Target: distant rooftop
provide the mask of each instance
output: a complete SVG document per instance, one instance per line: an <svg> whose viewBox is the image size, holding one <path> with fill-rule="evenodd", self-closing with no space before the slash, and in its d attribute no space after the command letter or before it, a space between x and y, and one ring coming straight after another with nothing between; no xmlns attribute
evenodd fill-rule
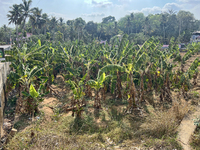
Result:
<svg viewBox="0 0 200 150"><path fill-rule="evenodd" d="M200 31L196 31L192 33L193 35L198 34L199 36L200 32Z"/></svg>
<svg viewBox="0 0 200 150"><path fill-rule="evenodd" d="M0 45L0 48L3 48L5 50L10 50L11 49L11 45Z"/></svg>

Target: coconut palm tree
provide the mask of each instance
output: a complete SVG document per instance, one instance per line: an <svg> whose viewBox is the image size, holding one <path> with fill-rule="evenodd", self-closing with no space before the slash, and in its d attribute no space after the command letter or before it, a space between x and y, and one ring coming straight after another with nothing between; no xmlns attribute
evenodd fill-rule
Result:
<svg viewBox="0 0 200 150"><path fill-rule="evenodd" d="M44 29L44 33L46 36L46 31L48 24L49 21L48 16L45 12L44 14L41 15L43 16L41 16L43 20L45 23L42 24L42 26Z"/></svg>
<svg viewBox="0 0 200 150"><path fill-rule="evenodd" d="M64 42L64 38L65 26L64 20L61 16L59 19L59 27L61 31L62 34L63 32L62 36Z"/></svg>
<svg viewBox="0 0 200 150"><path fill-rule="evenodd" d="M18 39L18 25L21 23L20 16L22 12L20 5L15 4L11 7L9 8L11 9L7 15L8 21L9 19L9 24L14 23L16 27L16 31L17 37Z"/></svg>
<svg viewBox="0 0 200 150"><path fill-rule="evenodd" d="M29 16L30 18L32 11L36 8L30 8L31 4L32 4L32 0L27 0L29 1L23 0L21 1L24 3L20 4L20 5L22 13L21 12L20 20L24 21L23 22L23 32L24 34L26 20Z"/></svg>
<svg viewBox="0 0 200 150"><path fill-rule="evenodd" d="M57 26L58 22L59 21L55 18L57 17L52 17L50 21L50 28L52 29L53 33L53 42L55 38L55 30Z"/></svg>
<svg viewBox="0 0 200 150"><path fill-rule="evenodd" d="M30 20L29 20L31 24L32 28L31 26L31 33L33 34L34 33L34 29L36 29L36 17L32 15L31 17L30 15Z"/></svg>
<svg viewBox="0 0 200 150"><path fill-rule="evenodd" d="M69 32L69 37L71 41L74 39L74 28L73 30L74 24L74 20L69 20L66 22L69 27L70 27Z"/></svg>
<svg viewBox="0 0 200 150"><path fill-rule="evenodd" d="M128 31L128 36L129 34L129 30L131 26L131 21L129 16L127 19L126 27L127 25Z"/></svg>
<svg viewBox="0 0 200 150"><path fill-rule="evenodd" d="M3 25L3 29L5 33L5 38L4 36L5 39L3 40L7 43L8 42L7 37L8 37L7 32L8 34L8 29L6 25Z"/></svg>
<svg viewBox="0 0 200 150"><path fill-rule="evenodd" d="M44 24L47 22L42 18L42 9L39 9L38 7L33 10L33 15L30 15L30 19L32 20L33 26L34 27L35 26L38 32L39 35L40 31L39 31L43 25Z"/></svg>
<svg viewBox="0 0 200 150"><path fill-rule="evenodd" d="M82 18L78 18L76 19L75 20L74 26L76 31L77 29L78 35L78 40L79 42L80 32L82 32L82 30L84 27L86 23Z"/></svg>

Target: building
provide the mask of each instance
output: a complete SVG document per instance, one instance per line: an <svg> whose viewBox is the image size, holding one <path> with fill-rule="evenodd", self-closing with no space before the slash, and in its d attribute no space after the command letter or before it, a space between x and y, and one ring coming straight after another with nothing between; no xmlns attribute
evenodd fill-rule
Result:
<svg viewBox="0 0 200 150"><path fill-rule="evenodd" d="M190 39L190 43L196 42L200 42L200 31L195 31L194 33L193 31L191 38Z"/></svg>
<svg viewBox="0 0 200 150"><path fill-rule="evenodd" d="M20 38L18 39L16 38L17 41L20 41L21 38L24 39L26 39L32 36L32 33L26 33L26 37L18 37ZM21 31L20 33L18 33L19 36L23 36L22 35Z"/></svg>
<svg viewBox="0 0 200 150"><path fill-rule="evenodd" d="M11 45L0 45L0 61L4 61L5 59L5 52L6 50L10 50L11 49Z"/></svg>

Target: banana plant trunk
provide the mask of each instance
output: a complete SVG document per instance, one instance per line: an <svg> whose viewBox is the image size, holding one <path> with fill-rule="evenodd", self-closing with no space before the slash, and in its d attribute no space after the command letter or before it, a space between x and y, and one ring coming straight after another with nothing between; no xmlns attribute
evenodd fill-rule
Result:
<svg viewBox="0 0 200 150"><path fill-rule="evenodd" d="M118 94L117 98L120 99L122 99L122 95L121 90L122 88L120 76L121 76L121 72L117 71L117 88Z"/></svg>
<svg viewBox="0 0 200 150"><path fill-rule="evenodd" d="M101 104L99 94L99 90L96 91L96 96L94 104L94 107L99 109L100 107L101 109Z"/></svg>
<svg viewBox="0 0 200 150"><path fill-rule="evenodd" d="M135 85L133 81L133 76L131 72L129 78L130 76L130 85L129 90L130 88L129 94L130 98L129 99L129 108L136 108L137 107L136 104L136 92Z"/></svg>
<svg viewBox="0 0 200 150"><path fill-rule="evenodd" d="M34 114L35 112L33 108L32 113L32 121L34 121Z"/></svg>

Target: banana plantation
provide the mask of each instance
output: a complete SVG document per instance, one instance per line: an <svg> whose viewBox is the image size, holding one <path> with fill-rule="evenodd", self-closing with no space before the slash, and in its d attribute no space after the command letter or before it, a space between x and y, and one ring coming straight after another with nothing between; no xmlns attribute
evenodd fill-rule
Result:
<svg viewBox="0 0 200 150"><path fill-rule="evenodd" d="M176 129L180 123L184 116L183 109L183 101L188 102L191 98L191 90L198 86L198 81L200 60L197 56L199 51L200 45L196 43L187 46L187 51L183 54L179 50L178 43L172 38L170 42L169 48L163 50L161 41L151 38L142 45L136 45L128 41L128 36L125 34L121 40L116 38L112 44L100 44L96 41L86 44L79 41L75 41L63 43L47 41L43 43L39 40L36 43L30 40L20 46L14 45L5 60L11 62L11 71L8 76L6 93L8 97L15 91L16 103L14 110L14 115L21 114L30 116L33 127L25 133L17 135L7 146L8 149L22 148L27 149L43 148L50 149L71 149L75 147L78 149L92 149L109 148L104 143L111 143L111 148L116 149L121 140L130 140L137 139L137 143L147 149L152 147L156 148L167 147L167 149L182 149L176 140ZM40 135L43 121L40 122L36 119L38 115L42 118L40 106L46 97L52 97L62 100L59 107L54 107L53 124L50 128L60 128L60 133L53 133L56 129L42 134L59 136L59 141L55 138L51 143L51 147L38 144L45 138ZM59 92L55 90L55 86L58 86L56 80L62 77L62 85L61 89L66 91L64 96ZM64 122L60 115L70 115ZM81 138L90 140L82 142L83 146L74 143L81 143ZM26 139L21 141L20 138L27 134ZM188 66L188 61L193 57L195 57ZM65 124L62 127L57 124ZM69 119L73 120L70 125ZM61 136L62 132L66 136ZM13 144L18 142L18 146ZM66 129L68 125L70 129ZM72 141L67 137L71 137ZM169 122L165 123L167 119Z"/></svg>

